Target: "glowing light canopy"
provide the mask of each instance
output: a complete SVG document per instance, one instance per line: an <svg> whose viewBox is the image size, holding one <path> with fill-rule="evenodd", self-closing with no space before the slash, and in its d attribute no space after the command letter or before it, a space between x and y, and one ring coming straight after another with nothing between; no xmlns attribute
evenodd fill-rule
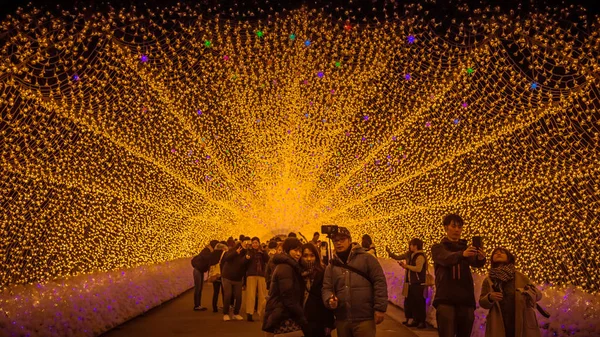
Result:
<svg viewBox="0 0 600 337"><path fill-rule="evenodd" d="M351 11L344 20L334 20L322 11L303 9L278 13L267 20L230 21L227 15L204 17L202 9L179 6L163 10L149 9L142 14L124 10L99 13L64 12L59 16L37 10L21 12L1 24L5 32L0 61L0 258L0 286L41 281L88 272L156 263L192 255L210 239L242 234L265 237L290 231L313 232L325 223L348 226L356 239L368 232L380 247L388 245L398 250L414 237L422 238L428 247L442 238L441 217L455 211L466 219L465 236L483 234L487 253L500 244L516 252L519 267L537 282L577 285L590 292L599 291L600 230L598 225L600 181L599 21L589 23L587 31L543 13L520 19L491 10L471 12L464 23L438 23L416 5L408 7L408 15L389 12L388 21L355 21Z"/></svg>

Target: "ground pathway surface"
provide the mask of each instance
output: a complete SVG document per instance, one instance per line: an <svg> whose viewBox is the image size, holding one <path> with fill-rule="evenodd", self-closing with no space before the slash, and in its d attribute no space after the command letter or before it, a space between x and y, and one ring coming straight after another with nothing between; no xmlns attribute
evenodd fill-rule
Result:
<svg viewBox="0 0 600 337"><path fill-rule="evenodd" d="M167 337L171 336L178 337L264 337L261 327L260 319L254 322L240 321L223 322L223 313L213 313L211 309L201 312L192 310L193 306L193 290L189 290L180 296L129 321L105 333L101 337L134 337L138 336L149 337ZM386 315L385 321L377 327L377 337L417 337L417 335L397 321ZM205 282L202 300L203 306L211 308L213 285ZM394 310L398 316L398 309L390 305L390 315ZM245 303L242 303L241 314L245 317ZM337 337L334 331L333 337Z"/></svg>

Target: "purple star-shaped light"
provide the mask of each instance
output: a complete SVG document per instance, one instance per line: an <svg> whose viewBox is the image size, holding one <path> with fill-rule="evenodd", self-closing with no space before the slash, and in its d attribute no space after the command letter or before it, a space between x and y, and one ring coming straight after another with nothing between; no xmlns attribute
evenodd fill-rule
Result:
<svg viewBox="0 0 600 337"><path fill-rule="evenodd" d="M462 105L463 108L466 108L468 106L467 102L463 102Z"/></svg>
<svg viewBox="0 0 600 337"><path fill-rule="evenodd" d="M324 77L324 73L321 71L320 73L319 71L317 75L319 78L323 78Z"/></svg>
<svg viewBox="0 0 600 337"><path fill-rule="evenodd" d="M171 151L173 153L177 152L175 151L177 150L173 148Z"/></svg>
<svg viewBox="0 0 600 337"><path fill-rule="evenodd" d="M369 120L369 116L367 115L366 114L363 118L364 121L368 121Z"/></svg>
<svg viewBox="0 0 600 337"><path fill-rule="evenodd" d="M350 132L346 131L345 134L346 136L350 136Z"/></svg>
<svg viewBox="0 0 600 337"><path fill-rule="evenodd" d="M363 136L361 139L363 142L366 141L366 138Z"/></svg>
<svg viewBox="0 0 600 337"><path fill-rule="evenodd" d="M73 76L73 80L75 81L79 81L80 79L80 77L76 74L74 75Z"/></svg>
<svg viewBox="0 0 600 337"><path fill-rule="evenodd" d="M396 141L397 139L396 135L395 137L394 135L392 138L393 141Z"/></svg>
<svg viewBox="0 0 600 337"><path fill-rule="evenodd" d="M143 64L144 63L148 62L149 59L147 55L141 55L140 60Z"/></svg>
<svg viewBox="0 0 600 337"><path fill-rule="evenodd" d="M202 110L198 109L200 110L197 110L197 114L200 115L202 115Z"/></svg>
<svg viewBox="0 0 600 337"><path fill-rule="evenodd" d="M431 127L431 122L426 122L425 126L427 127Z"/></svg>
<svg viewBox="0 0 600 337"><path fill-rule="evenodd" d="M411 77L410 73L406 73L408 74L404 74L406 75L404 76L406 80L410 80L411 78Z"/></svg>
<svg viewBox="0 0 600 337"><path fill-rule="evenodd" d="M410 44L413 44L415 41L415 37L413 35L409 35L407 41L408 39L408 43Z"/></svg>

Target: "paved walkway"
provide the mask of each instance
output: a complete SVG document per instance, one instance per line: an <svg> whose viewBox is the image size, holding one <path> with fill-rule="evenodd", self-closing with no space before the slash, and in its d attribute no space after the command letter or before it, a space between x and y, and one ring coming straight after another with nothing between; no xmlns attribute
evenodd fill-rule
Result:
<svg viewBox="0 0 600 337"><path fill-rule="evenodd" d="M190 290L178 297L105 333L101 337L129 337L133 336L156 337L197 337L208 336L231 337L264 337L260 322L234 321L224 322L222 313L213 313L212 309L202 312L193 311L193 291ZM377 327L377 337L418 337L412 331L388 316L382 324ZM211 308L212 284L205 283L202 299L203 306ZM391 311L401 311L391 307ZM332 337L337 337L335 331Z"/></svg>

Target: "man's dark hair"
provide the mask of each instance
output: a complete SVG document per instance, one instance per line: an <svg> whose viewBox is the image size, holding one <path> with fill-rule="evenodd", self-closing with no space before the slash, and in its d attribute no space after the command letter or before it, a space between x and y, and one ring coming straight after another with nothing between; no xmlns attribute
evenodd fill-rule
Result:
<svg viewBox="0 0 600 337"><path fill-rule="evenodd" d="M364 248L369 249L373 243L372 239L369 234L364 234L362 237L362 238L361 246Z"/></svg>
<svg viewBox="0 0 600 337"><path fill-rule="evenodd" d="M464 223L464 221L459 215L455 214L447 214L443 219L443 226L446 227L453 223L460 227L463 227Z"/></svg>
<svg viewBox="0 0 600 337"><path fill-rule="evenodd" d="M418 250L422 250L423 248L423 241L417 238L413 238L409 243L409 245L413 245L416 246Z"/></svg>
<svg viewBox="0 0 600 337"><path fill-rule="evenodd" d="M244 241L245 237L245 235L244 234L240 234L239 239L240 241Z"/></svg>
<svg viewBox="0 0 600 337"><path fill-rule="evenodd" d="M294 237L290 237L286 238L283 244L283 249L286 254L288 254L292 250L297 249L302 247L302 244L300 240Z"/></svg>
<svg viewBox="0 0 600 337"><path fill-rule="evenodd" d="M275 241L270 241L268 245L268 248L271 249L276 249L277 247L277 242Z"/></svg>
<svg viewBox="0 0 600 337"><path fill-rule="evenodd" d="M258 237L254 237L250 240L253 241L258 241L259 245L260 243L260 239Z"/></svg>
<svg viewBox="0 0 600 337"><path fill-rule="evenodd" d="M296 233L292 232L291 231L288 235L288 238L295 238L297 237Z"/></svg>
<svg viewBox="0 0 600 337"><path fill-rule="evenodd" d="M318 232L314 232L313 237L319 235L320 237L320 233Z"/></svg>
<svg viewBox="0 0 600 337"><path fill-rule="evenodd" d="M497 247L492 251L491 258L491 267L494 268L495 268L501 265L500 263L496 263L493 261L493 257L496 252L500 250L504 252L507 256L507 263L510 264L515 264L516 259L515 258L513 254L507 249L502 247Z"/></svg>
<svg viewBox="0 0 600 337"><path fill-rule="evenodd" d="M212 248L216 248L214 247L220 242L217 240L211 240L210 243L210 245Z"/></svg>

